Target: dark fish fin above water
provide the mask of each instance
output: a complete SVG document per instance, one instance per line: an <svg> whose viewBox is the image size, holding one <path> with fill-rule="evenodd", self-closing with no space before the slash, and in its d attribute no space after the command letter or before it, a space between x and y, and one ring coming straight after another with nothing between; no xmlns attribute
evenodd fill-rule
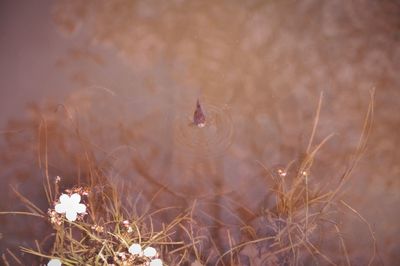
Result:
<svg viewBox="0 0 400 266"><path fill-rule="evenodd" d="M204 127L206 123L206 118L202 109L200 103L199 99L197 99L195 112L194 113L193 120L193 124L199 127Z"/></svg>

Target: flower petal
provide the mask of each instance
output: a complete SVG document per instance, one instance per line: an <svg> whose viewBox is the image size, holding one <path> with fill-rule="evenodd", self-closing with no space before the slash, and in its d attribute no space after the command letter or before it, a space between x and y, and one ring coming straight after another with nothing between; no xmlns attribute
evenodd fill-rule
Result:
<svg viewBox="0 0 400 266"><path fill-rule="evenodd" d="M66 212L66 205L61 203L55 205L55 210L56 212L61 214Z"/></svg>
<svg viewBox="0 0 400 266"><path fill-rule="evenodd" d="M81 199L81 196L79 194L75 193L71 195L71 203L76 204L80 203Z"/></svg>
<svg viewBox="0 0 400 266"><path fill-rule="evenodd" d="M58 259L52 259L48 262L47 266L60 266L62 265L60 260Z"/></svg>
<svg viewBox="0 0 400 266"><path fill-rule="evenodd" d="M73 210L67 210L66 213L66 218L70 221L75 221L77 218L77 212Z"/></svg>
<svg viewBox="0 0 400 266"><path fill-rule="evenodd" d="M82 213L86 212L86 205L82 204L79 204L75 205L75 211L78 213Z"/></svg>
<svg viewBox="0 0 400 266"><path fill-rule="evenodd" d="M152 259L149 265L152 266L162 266L163 264L161 259L154 259L153 261Z"/></svg>
<svg viewBox="0 0 400 266"><path fill-rule="evenodd" d="M130 246L128 251L133 255L140 255L142 251L142 249L140 245L141 244L135 244L137 243L133 244Z"/></svg>
<svg viewBox="0 0 400 266"><path fill-rule="evenodd" d="M144 255L145 256L151 258L156 256L157 254L157 252L155 248L151 247L146 247L148 248L145 248L143 253Z"/></svg>
<svg viewBox="0 0 400 266"><path fill-rule="evenodd" d="M61 204L67 204L65 203L69 202L70 198L67 194L63 194L59 197L61 198L59 199Z"/></svg>

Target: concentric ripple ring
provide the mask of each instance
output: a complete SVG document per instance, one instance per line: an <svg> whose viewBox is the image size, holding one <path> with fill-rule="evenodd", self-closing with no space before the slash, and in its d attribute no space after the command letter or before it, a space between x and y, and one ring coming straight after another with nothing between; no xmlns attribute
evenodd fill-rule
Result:
<svg viewBox="0 0 400 266"><path fill-rule="evenodd" d="M178 148L189 155L205 157L210 157L222 155L229 147L232 142L233 136L233 127L231 118L227 108L220 108L215 105L206 102L202 104L206 119L206 125L203 127L199 127L194 124L190 113L176 117L174 124L174 131L175 141Z"/></svg>

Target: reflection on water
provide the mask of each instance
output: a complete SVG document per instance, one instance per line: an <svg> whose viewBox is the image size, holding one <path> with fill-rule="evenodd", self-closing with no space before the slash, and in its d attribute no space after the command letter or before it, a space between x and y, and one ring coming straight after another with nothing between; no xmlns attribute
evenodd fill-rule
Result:
<svg viewBox="0 0 400 266"><path fill-rule="evenodd" d="M320 121L315 138L317 142L333 132L337 134L320 151L308 176L315 190L330 190L337 183L357 145L371 88L376 87L375 126L365 158L349 186L351 193L343 194L372 222L388 217L398 198L396 178L400 168L394 166L400 155L393 145L399 142L397 109L399 96L399 51L398 5L391 1L354 3L343 3L312 1L295 2L281 1L171 1L167 2L135 1L60 1L54 6L53 15L59 29L70 35L70 42L82 37L87 45L69 55L69 61L78 65L85 58L106 69L107 64L123 65L137 78L133 83L114 79L110 71L92 76L84 71L76 78L80 87L62 102L30 106L31 117L9 121L9 130L22 129L22 133L4 133L3 176L34 198L40 198L40 193L30 191L31 187L41 183L41 171L34 162L44 157L45 143L52 176L61 175L72 184L76 178L83 181L95 164L110 181L120 186L124 199L128 201L140 195L156 209L171 206L188 207L195 203L198 208L194 213L199 222L214 239L219 249L225 250L231 243L254 238L254 233L240 230L250 223L263 238L279 233L286 223L282 217L269 217L261 210L279 208L271 193L283 188L282 171L287 171L287 183L291 182L305 155L320 91L324 92ZM343 231L348 235L352 259L363 262L369 258L370 251L356 241L369 242L365 228L351 225L348 215L326 219L344 220ZM393 224L394 217L385 219L386 224L375 229L385 246L382 257L395 262L397 240L392 236L399 231ZM204 127L193 126L193 111L198 98L207 120ZM337 258L334 263L342 263L340 246L331 247L314 239L326 253ZM112 85L93 85L89 80L101 80L105 76L110 77ZM255 258L255 265L261 263L250 250L243 249L241 255ZM309 262L313 256L299 253L300 261ZM378 201L387 196L388 208L382 208ZM326 228L322 226L314 230L321 236ZM269 263L286 264L283 257ZM3 223L9 231L13 222L8 220ZM202 248L213 250L209 242ZM270 228L261 228L264 223L270 223ZM154 194L162 200L152 201Z"/></svg>

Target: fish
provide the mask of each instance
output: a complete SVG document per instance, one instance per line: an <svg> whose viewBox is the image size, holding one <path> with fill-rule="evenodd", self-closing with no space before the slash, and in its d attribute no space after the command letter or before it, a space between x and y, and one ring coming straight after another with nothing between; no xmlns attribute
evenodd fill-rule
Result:
<svg viewBox="0 0 400 266"><path fill-rule="evenodd" d="M206 125L206 117L204 113L200 104L199 98L198 100L197 98L196 104L196 108L194 112L193 119L193 124L198 127L201 128L205 127Z"/></svg>

